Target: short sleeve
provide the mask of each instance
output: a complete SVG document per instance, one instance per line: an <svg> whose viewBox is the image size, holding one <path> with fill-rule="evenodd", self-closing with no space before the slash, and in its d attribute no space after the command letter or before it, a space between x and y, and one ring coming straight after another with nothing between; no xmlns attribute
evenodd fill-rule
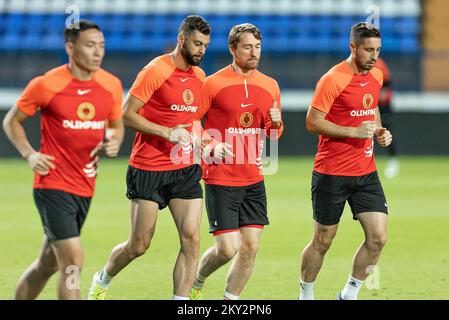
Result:
<svg viewBox="0 0 449 320"><path fill-rule="evenodd" d="M327 73L318 81L311 103L311 107L319 110L325 113L329 112L335 100L340 93L339 87L337 82L333 74Z"/></svg>
<svg viewBox="0 0 449 320"><path fill-rule="evenodd" d="M16 104L19 110L29 116L33 116L40 108L45 107L45 103L42 92L43 90L43 86L44 76L38 76L29 82L22 94L17 101Z"/></svg>
<svg viewBox="0 0 449 320"><path fill-rule="evenodd" d="M139 73L129 92L133 96L145 103L149 101L154 93L154 92L158 90L163 83L168 77L164 77L163 73L157 71L157 65L149 65L142 69Z"/></svg>
<svg viewBox="0 0 449 320"><path fill-rule="evenodd" d="M122 116L122 112L123 92L123 88L120 80L117 79L117 81L115 85L115 88L112 93L113 97L113 105L112 110L108 118L108 120L109 120L113 121L121 118Z"/></svg>

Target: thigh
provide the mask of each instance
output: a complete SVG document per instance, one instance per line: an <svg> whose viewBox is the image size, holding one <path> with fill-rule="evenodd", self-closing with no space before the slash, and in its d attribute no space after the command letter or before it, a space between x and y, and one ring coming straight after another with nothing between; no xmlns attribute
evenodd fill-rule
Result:
<svg viewBox="0 0 449 320"><path fill-rule="evenodd" d="M313 238L314 241L320 243L331 243L337 232L339 224L329 225L324 225L316 221L315 221L314 225Z"/></svg>
<svg viewBox="0 0 449 320"><path fill-rule="evenodd" d="M385 239L387 235L387 214L380 212L365 212L358 215L358 219L364 231L366 239Z"/></svg>
<svg viewBox="0 0 449 320"><path fill-rule="evenodd" d="M180 236L188 236L199 235L200 231L201 218L202 202L202 198L198 199L173 199L169 201L169 208L170 210Z"/></svg>
<svg viewBox="0 0 449 320"><path fill-rule="evenodd" d="M339 223L342 214L344 210L345 203L350 194L350 184L353 177L335 176L322 174L313 171L311 192L312 196L313 216L317 222L323 225L334 225Z"/></svg>
<svg viewBox="0 0 449 320"><path fill-rule="evenodd" d="M252 228L244 227L240 229L241 241L241 248L243 248L252 252L256 252L257 251L259 247L263 229L257 228Z"/></svg>
<svg viewBox="0 0 449 320"><path fill-rule="evenodd" d="M365 212L381 212L388 215L388 206L383 189L378 176L377 172L373 172L373 173L357 178L358 182L357 181L358 186L357 190L349 197L348 202L350 204L354 218L355 220L359 214Z"/></svg>
<svg viewBox="0 0 449 320"><path fill-rule="evenodd" d="M228 256L233 256L239 251L241 244L241 234L237 228L234 231L216 234L214 236L216 247L217 253L220 254L224 253Z"/></svg>
<svg viewBox="0 0 449 320"><path fill-rule="evenodd" d="M133 242L137 241L141 242L142 241L148 246L154 234L156 226L158 209L159 209L159 204L153 201L140 199L132 199L131 202L131 208L130 212L131 220L131 226L130 241Z"/></svg>
<svg viewBox="0 0 449 320"><path fill-rule="evenodd" d="M88 206L85 208L80 208L79 204L76 200L76 196L63 191L50 189L34 189L34 197L36 205L40 214L46 236L50 241L66 239L79 236L82 224L80 220L84 221L88 210Z"/></svg>
<svg viewBox="0 0 449 320"><path fill-rule="evenodd" d="M267 211L267 202L265 186L263 181L256 184L246 187L245 197L240 207L239 214L239 227L254 225L254 227L259 226L261 227L269 224L268 216Z"/></svg>
<svg viewBox="0 0 449 320"><path fill-rule="evenodd" d="M41 247L40 252L38 258L40 264L48 269L53 269L57 264L57 262L55 254L53 249L46 235L45 234L41 245Z"/></svg>
<svg viewBox="0 0 449 320"><path fill-rule="evenodd" d="M217 185L211 185L205 184L206 196L206 206L209 223L209 232L215 235L226 232L234 231L238 231L239 227L239 212L241 204L244 200L245 192L243 188L239 187L233 187Z"/></svg>
<svg viewBox="0 0 449 320"><path fill-rule="evenodd" d="M74 237L66 239L60 240L55 240L50 242L52 248L57 260L59 267L69 267L74 265L76 267L81 267L83 262L83 248L79 237ZM64 270L69 273L74 272L69 270Z"/></svg>

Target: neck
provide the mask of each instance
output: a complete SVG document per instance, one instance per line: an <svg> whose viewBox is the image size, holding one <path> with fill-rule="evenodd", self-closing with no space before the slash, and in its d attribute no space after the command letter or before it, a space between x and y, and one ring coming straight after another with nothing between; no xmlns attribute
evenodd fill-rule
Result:
<svg viewBox="0 0 449 320"><path fill-rule="evenodd" d="M169 55L176 67L184 71L188 70L191 66L191 65L187 63L187 62L183 56L178 46L177 46L173 52L169 53Z"/></svg>
<svg viewBox="0 0 449 320"><path fill-rule="evenodd" d="M93 78L94 72L92 71L80 68L78 65L71 60L70 59L68 66L69 70L74 77L79 80L85 81L90 80Z"/></svg>
<svg viewBox="0 0 449 320"><path fill-rule="evenodd" d="M362 69L358 67L355 61L355 59L352 54L346 59L346 61L352 70L355 74L363 74L363 75L368 73L368 70Z"/></svg>
<svg viewBox="0 0 449 320"><path fill-rule="evenodd" d="M231 66L235 72L244 76L249 76L257 69L248 69L242 68L236 64L235 60L234 60Z"/></svg>

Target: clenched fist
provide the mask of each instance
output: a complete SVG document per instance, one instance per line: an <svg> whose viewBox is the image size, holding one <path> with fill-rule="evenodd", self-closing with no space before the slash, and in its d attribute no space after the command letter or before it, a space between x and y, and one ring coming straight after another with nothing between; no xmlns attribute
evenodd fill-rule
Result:
<svg viewBox="0 0 449 320"><path fill-rule="evenodd" d="M281 112L277 106L277 101L274 101L273 104L272 108L269 109L269 113L272 124L274 128L279 128L281 125Z"/></svg>
<svg viewBox="0 0 449 320"><path fill-rule="evenodd" d="M390 131L385 128L378 128L376 131L377 141L381 147L386 147L390 145L392 141L392 136L390 132Z"/></svg>

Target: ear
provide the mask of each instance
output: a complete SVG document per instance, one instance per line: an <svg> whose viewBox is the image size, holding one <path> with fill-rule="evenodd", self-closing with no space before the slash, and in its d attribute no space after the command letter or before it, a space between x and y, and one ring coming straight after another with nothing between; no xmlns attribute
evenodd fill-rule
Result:
<svg viewBox="0 0 449 320"><path fill-rule="evenodd" d="M355 43L354 43L351 41L349 45L351 53L355 53L356 47Z"/></svg>
<svg viewBox="0 0 449 320"><path fill-rule="evenodd" d="M70 41L66 43L65 46L65 50L68 56L71 56L73 54L73 50L74 46L72 42L70 42Z"/></svg>
<svg viewBox="0 0 449 320"><path fill-rule="evenodd" d="M229 47L228 46L230 54L234 57L235 57L235 48L233 48L230 44Z"/></svg>
<svg viewBox="0 0 449 320"><path fill-rule="evenodd" d="M185 35L181 34L178 34L177 41L178 46L181 47L182 47L184 43L186 38L185 39Z"/></svg>

